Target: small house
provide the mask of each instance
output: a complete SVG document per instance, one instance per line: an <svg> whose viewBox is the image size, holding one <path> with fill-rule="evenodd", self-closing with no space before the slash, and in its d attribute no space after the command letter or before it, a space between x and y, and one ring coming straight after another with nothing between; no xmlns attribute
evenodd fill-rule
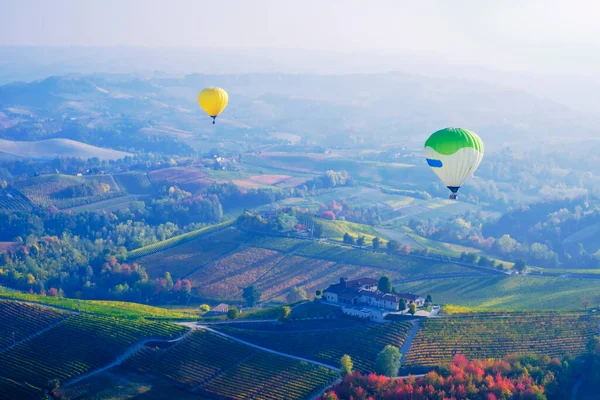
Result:
<svg viewBox="0 0 600 400"><path fill-rule="evenodd" d="M228 313L229 309L229 305L222 303L214 307L207 313L204 316L208 317L213 316L220 316L225 315Z"/></svg>
<svg viewBox="0 0 600 400"><path fill-rule="evenodd" d="M425 298L422 297L414 294L408 293L397 293L396 295L398 298L405 299L408 305L409 304L415 303L417 307L421 307L424 306L425 302Z"/></svg>

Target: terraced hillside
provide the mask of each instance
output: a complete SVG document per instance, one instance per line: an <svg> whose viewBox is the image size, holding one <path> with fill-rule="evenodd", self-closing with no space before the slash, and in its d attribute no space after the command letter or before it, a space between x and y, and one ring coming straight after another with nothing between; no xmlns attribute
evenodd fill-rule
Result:
<svg viewBox="0 0 600 400"><path fill-rule="evenodd" d="M69 313L45 307L12 301L0 300L0 351L18 342L47 328L52 326L70 316Z"/></svg>
<svg viewBox="0 0 600 400"><path fill-rule="evenodd" d="M28 198L18 191L14 189L6 189L4 190L0 189L0 211L27 211L31 210L33 206L31 202Z"/></svg>
<svg viewBox="0 0 600 400"><path fill-rule="evenodd" d="M232 228L195 240L184 245L178 245L165 251L160 251L161 243L131 252L131 257L146 252L154 255L139 258L138 262L145 266L151 276L161 276L168 271L176 278L183 276L191 280L193 296L223 301L240 300L242 288L255 284L263 293L262 300L283 300L291 287L302 286L311 296L317 289L323 289L343 276L351 279L359 277L389 275L394 281L416 276L425 277L439 273L473 274L473 270L455 264L441 263L431 260L413 259L397 255L302 239L249 235Z"/></svg>
<svg viewBox="0 0 600 400"><path fill-rule="evenodd" d="M460 315L444 318L432 318L422 321L420 329L412 342L408 353L403 360L403 366L410 367L435 366L450 360L455 353L463 354L470 358L500 358L512 353L532 353L554 357L569 355L577 356L583 353L590 339L599 333L600 316L582 313L561 314L557 313L499 313Z"/></svg>
<svg viewBox="0 0 600 400"><path fill-rule="evenodd" d="M259 326L253 326L251 330L244 327L224 326L218 326L218 330L248 342L278 351L317 361L334 366L339 365L340 358L345 354L350 355L354 363L355 369L368 372L373 372L377 355L387 344L401 347L412 325L408 322L398 322L383 324L374 324L359 322L350 326L335 327L339 324L328 324L324 322L324 327L312 324L308 320L307 329L303 329L301 322L294 324L296 330L289 330L285 328L269 330L263 329Z"/></svg>
<svg viewBox="0 0 600 400"><path fill-rule="evenodd" d="M240 245L234 242L219 239L219 237L201 238L183 244L163 251L145 256L136 261L145 267L150 277L162 277L167 270L176 279L184 277L195 270L209 263L218 257L234 249Z"/></svg>
<svg viewBox="0 0 600 400"><path fill-rule="evenodd" d="M56 175L43 175L16 183L16 188L22 192L31 202L37 205L46 207L52 205L60 209L78 206L103 200L123 195L113 178L109 175L88 176L84 177L78 176L54 174Z"/></svg>
<svg viewBox="0 0 600 400"><path fill-rule="evenodd" d="M146 348L124 363L121 369L144 373L170 380L195 391L201 395L214 396L223 396L216 398L237 399L259 398L264 399L278 399L287 398L300 399L310 397L321 390L338 376L335 371L312 364L268 353L204 330L197 330L178 344L164 350Z"/></svg>
<svg viewBox="0 0 600 400"><path fill-rule="evenodd" d="M128 320L87 315L74 315L40 334L0 353L0 363L3 367L0 371L0 399L20 399L39 398L51 379L55 379L64 382L110 363L130 347L146 338L172 339L183 334L187 329L169 323L141 320Z"/></svg>
<svg viewBox="0 0 600 400"><path fill-rule="evenodd" d="M127 173L117 174L113 175L114 180L116 181L120 188L122 190L130 194L151 194L153 189L152 184L149 179L147 173L140 171L125 172Z"/></svg>

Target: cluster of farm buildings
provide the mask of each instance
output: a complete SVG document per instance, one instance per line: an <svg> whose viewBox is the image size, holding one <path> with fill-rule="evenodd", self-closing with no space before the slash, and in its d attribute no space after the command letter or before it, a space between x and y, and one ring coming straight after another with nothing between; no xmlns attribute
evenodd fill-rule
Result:
<svg viewBox="0 0 600 400"><path fill-rule="evenodd" d="M339 283L331 285L323 291L323 299L330 303L339 304L345 313L365 318L371 318L372 311L370 310L357 308L357 306L380 309L383 312L395 312L402 311L400 305L403 298L407 306L413 303L418 307L425 305L425 299L418 295L407 293L384 293L378 290L378 280L371 278L365 278L353 280L348 280L341 278Z"/></svg>

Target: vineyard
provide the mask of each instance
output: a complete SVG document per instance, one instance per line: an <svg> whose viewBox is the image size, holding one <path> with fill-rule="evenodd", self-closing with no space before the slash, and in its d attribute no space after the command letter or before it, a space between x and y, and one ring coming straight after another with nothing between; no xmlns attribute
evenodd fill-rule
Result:
<svg viewBox="0 0 600 400"><path fill-rule="evenodd" d="M104 176L84 177L57 174L55 175L43 175L23 181L19 182L15 185L31 202L39 206L48 206L53 205L60 209L70 208L116 197L124 195L118 189L116 182L108 175ZM91 184L102 188L101 192L91 195L72 197L74 196L61 196L68 190L84 186L86 184Z"/></svg>
<svg viewBox="0 0 600 400"><path fill-rule="evenodd" d="M208 396L221 396L234 399L259 398L263 399L304 398L316 393L334 380L337 376L336 372L325 368L261 351L207 331L197 330L181 342L167 349L144 349L128 360L121 368L170 379Z"/></svg>
<svg viewBox="0 0 600 400"><path fill-rule="evenodd" d="M137 260L138 263L144 266L150 277L162 277L167 270L176 279L181 278L218 257L236 248L237 244L213 240L210 238L200 238L169 249L143 257Z"/></svg>
<svg viewBox="0 0 600 400"><path fill-rule="evenodd" d="M44 305L48 305L74 311L79 311L91 314L102 315L123 318L131 318L135 319L144 318L160 319L179 320L192 319L198 317L197 313L187 313L141 304L130 302L98 300L83 300L60 297L43 296L32 294L25 294L20 292L7 290L0 285L0 297L9 300L20 300Z"/></svg>
<svg viewBox="0 0 600 400"><path fill-rule="evenodd" d="M284 252L287 252L291 250L295 247L303 244L303 243L307 244L310 242L307 240L292 238L288 238L272 236L255 236L247 243L253 247L257 247Z"/></svg>
<svg viewBox="0 0 600 400"><path fill-rule="evenodd" d="M10 369L4 368L0 371L0 397L10 399L38 397L47 386L49 380L55 379L64 382L95 369L108 364L122 354L131 346L146 338L172 339L183 334L187 329L172 324L142 320L122 320L114 318L83 315L79 315L69 318L43 333L0 353L0 365L11 365Z"/></svg>
<svg viewBox="0 0 600 400"><path fill-rule="evenodd" d="M317 361L334 366L339 365L340 358L345 354L351 355L356 370L370 372L374 370L374 364L378 353L387 345L401 347L412 325L408 321L383 324L363 324L356 326L318 330L307 330L289 331L285 330L275 331L236 328L228 326L218 326L219 330L248 342L278 351Z"/></svg>
<svg viewBox="0 0 600 400"><path fill-rule="evenodd" d="M206 188L215 182L207 173L193 168L173 167L150 172L149 178L152 183L157 185L172 186L177 186L184 190L194 193Z"/></svg>
<svg viewBox="0 0 600 400"><path fill-rule="evenodd" d="M168 253L160 253L160 257L151 257L141 262L154 272L150 275L159 275L168 270L178 276L182 276L185 272L199 269L188 277L192 283L194 296L222 300L240 300L241 288L255 284L263 293L263 300L284 300L287 293L294 286L303 287L310 296L332 283L337 282L341 276L351 279L386 275L396 282L407 277L428 275L440 273L463 273L472 271L454 264L440 264L425 260L410 259L398 255L369 251L338 245L292 238L261 236L245 238L243 233L232 229L227 235L237 232L241 236L226 243L237 242L248 246L222 258L217 258L236 248L222 243L216 243L212 249L213 236L186 247L179 247ZM217 260L207 264L212 256Z"/></svg>
<svg viewBox="0 0 600 400"><path fill-rule="evenodd" d="M309 244L299 249L296 254L302 256L327 260L332 260L341 263L360 265L388 270L397 272L403 277L412 277L420 275L429 275L435 273L464 273L473 271L458 265L446 263L436 263L435 261L422 259L413 259L394 254L372 251L327 243L314 241Z"/></svg>
<svg viewBox="0 0 600 400"><path fill-rule="evenodd" d="M239 363L212 381L202 387L202 392L235 399L246 399L250 398L270 400L289 399L304 399L316 394L332 382L339 376L337 372L326 368L261 351L253 356Z"/></svg>
<svg viewBox="0 0 600 400"><path fill-rule="evenodd" d="M69 316L68 313L38 306L15 302L2 300L0 303L0 333L0 350L3 349L61 321Z"/></svg>
<svg viewBox="0 0 600 400"><path fill-rule="evenodd" d="M598 333L598 325L600 317L581 313L562 314L549 312L545 313L492 313L473 315L466 315L444 318L433 318L425 320L412 343L409 352L403 360L403 366L435 366L450 360L454 354L460 353L468 357L489 358L501 358L512 353L533 353L555 357L567 355L577 356L583 353L589 340Z"/></svg>
<svg viewBox="0 0 600 400"><path fill-rule="evenodd" d="M128 260L131 260L166 250L171 248L188 242L203 236L217 231L233 225L236 221L233 220L209 226L183 234L154 244L130 251L127 256Z"/></svg>
<svg viewBox="0 0 600 400"><path fill-rule="evenodd" d="M594 299L600 292L600 281L580 279L564 279L556 277L547 277L520 275L518 276L497 276L474 278L461 278L438 280L428 280L397 284L397 288L400 292L423 293L431 294L436 302L484 309L517 310L529 311L534 310L582 310L581 300L585 298Z"/></svg>
<svg viewBox="0 0 600 400"><path fill-rule="evenodd" d="M283 259L284 254L270 250L249 247L218 260L201 269L189 276L191 282L193 287L193 293L197 296L218 299L226 299L239 298L241 294L241 289L252 284L276 264Z"/></svg>
<svg viewBox="0 0 600 400"><path fill-rule="evenodd" d="M5 211L30 211L33 205L28 198L18 191L13 189L7 189L5 190L0 190L0 210Z"/></svg>
<svg viewBox="0 0 600 400"><path fill-rule="evenodd" d="M152 184L149 179L146 173L139 171L126 172L126 173L112 175L114 179L122 190L130 194L151 194L153 189Z"/></svg>

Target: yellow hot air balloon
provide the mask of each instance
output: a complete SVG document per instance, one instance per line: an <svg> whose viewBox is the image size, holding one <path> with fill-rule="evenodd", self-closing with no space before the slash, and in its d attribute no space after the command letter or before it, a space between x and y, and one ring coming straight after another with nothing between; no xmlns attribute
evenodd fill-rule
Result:
<svg viewBox="0 0 600 400"><path fill-rule="evenodd" d="M228 95L226 91L220 88L211 87L204 89L199 93L198 97L198 101L201 107L209 116L213 118L213 124L215 124L215 119L223 110L227 106L228 100Z"/></svg>

